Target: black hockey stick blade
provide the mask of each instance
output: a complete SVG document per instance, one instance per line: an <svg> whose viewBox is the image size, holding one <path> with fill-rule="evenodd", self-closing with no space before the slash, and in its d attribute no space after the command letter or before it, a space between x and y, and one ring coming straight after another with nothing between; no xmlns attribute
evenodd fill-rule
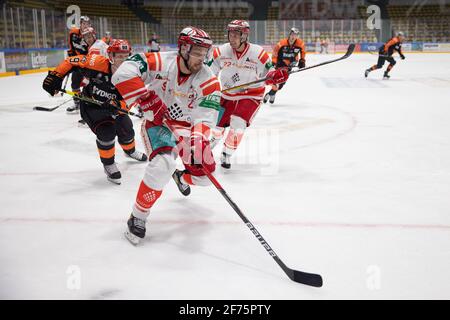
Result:
<svg viewBox="0 0 450 320"><path fill-rule="evenodd" d="M322 287L323 283L322 277L318 274L307 273L305 272L289 269L290 270L285 270L290 279L295 282L315 287Z"/></svg>
<svg viewBox="0 0 450 320"><path fill-rule="evenodd" d="M50 108L39 106L37 106L33 107L33 110L41 111L45 111L50 112L55 110L68 102L72 100L73 99L69 99L61 103L54 107Z"/></svg>
<svg viewBox="0 0 450 320"><path fill-rule="evenodd" d="M338 61L343 60L351 56L355 48L355 44L350 44L348 48L347 47L347 52L342 56L336 59L331 60L323 62L318 64L303 68L295 70L290 71L289 74L291 74L308 70L314 68L322 66L328 64L333 63Z"/></svg>
<svg viewBox="0 0 450 320"><path fill-rule="evenodd" d="M289 74L291 74L304 71L321 66L339 61L348 58L353 52L355 48L355 44L350 44L348 48L346 53L342 56L336 59L331 60L323 62L318 64L303 68L289 71ZM234 90L245 88L251 85L263 82L267 80L267 78L264 78L257 80L240 85L228 88L221 91L222 93Z"/></svg>
<svg viewBox="0 0 450 320"><path fill-rule="evenodd" d="M350 56L353 52L355 48L355 44L351 43L353 44L350 44L345 55L342 57L340 58L343 59L344 59Z"/></svg>
<svg viewBox="0 0 450 320"><path fill-rule="evenodd" d="M33 106L33 110L41 111L45 111L50 112L56 109L54 108L47 108L39 106L35 106L34 108Z"/></svg>

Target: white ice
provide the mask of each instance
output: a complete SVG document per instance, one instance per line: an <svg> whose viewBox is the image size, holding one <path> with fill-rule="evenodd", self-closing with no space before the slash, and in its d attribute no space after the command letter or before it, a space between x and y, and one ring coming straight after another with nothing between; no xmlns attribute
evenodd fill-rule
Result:
<svg viewBox="0 0 450 320"><path fill-rule="evenodd" d="M148 236L141 246L133 247L122 235L146 164L126 159L117 144L117 161L123 175L122 186L113 185L106 180L97 153L94 136L89 129L77 127L78 115L67 115L64 106L50 113L31 110L36 105L54 106L67 97L51 98L40 88L45 74L0 78L0 298L63 299L219 299L450 298L450 54L407 54L406 60L397 63L388 81L381 80L382 71L374 72L365 80L362 71L376 62L376 55L355 54L347 60L293 75L272 106L263 105L234 160L231 171L217 170L217 179L286 264L292 268L321 274L325 282L323 288L311 288L289 280L213 186L194 188L190 197L184 198L171 181L153 209L148 225ZM310 55L307 61L310 65L334 56ZM139 119L135 119L135 130L139 132ZM137 135L138 146L142 147L142 139Z"/></svg>

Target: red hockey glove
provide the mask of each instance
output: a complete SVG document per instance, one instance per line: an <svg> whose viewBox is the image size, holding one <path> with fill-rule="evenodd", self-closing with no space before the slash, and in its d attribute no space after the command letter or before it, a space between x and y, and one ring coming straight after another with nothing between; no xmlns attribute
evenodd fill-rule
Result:
<svg viewBox="0 0 450 320"><path fill-rule="evenodd" d="M167 111L167 107L164 103L154 91L148 91L145 95L141 96L137 102L140 108L144 114L145 119L152 122L156 125L161 125L164 117L165 112Z"/></svg>
<svg viewBox="0 0 450 320"><path fill-rule="evenodd" d="M275 70L271 71L267 74L265 84L268 85L273 85L283 83L287 81L289 76L288 72L288 68L280 68Z"/></svg>

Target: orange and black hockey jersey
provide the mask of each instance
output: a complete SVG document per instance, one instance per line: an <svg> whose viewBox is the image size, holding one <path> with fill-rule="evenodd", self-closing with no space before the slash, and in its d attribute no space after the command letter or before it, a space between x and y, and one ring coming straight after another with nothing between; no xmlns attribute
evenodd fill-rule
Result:
<svg viewBox="0 0 450 320"><path fill-rule="evenodd" d="M305 59L305 54L306 54L304 42L300 39L296 39L294 43L290 46L288 39L283 39L274 47L272 55L272 61L273 65L280 67L281 66L290 66L292 62L297 62L301 59Z"/></svg>
<svg viewBox="0 0 450 320"><path fill-rule="evenodd" d="M392 56L395 49L400 55L402 54L401 47L401 43L398 37L394 37L391 39L382 46L380 47L380 51L378 52L386 54L389 56Z"/></svg>
<svg viewBox="0 0 450 320"><path fill-rule="evenodd" d="M111 81L112 74L111 69L111 64L108 58L95 54L89 55L79 55L67 58L56 67L55 72L62 78L74 69L79 69L80 73L89 81L83 91L83 95L94 99L102 103L113 99L120 102L122 108L127 109L126 105L122 97Z"/></svg>
<svg viewBox="0 0 450 320"><path fill-rule="evenodd" d="M89 46L86 44L82 37L81 32L79 28L72 28L69 33L69 45L68 56L84 55L88 53Z"/></svg>

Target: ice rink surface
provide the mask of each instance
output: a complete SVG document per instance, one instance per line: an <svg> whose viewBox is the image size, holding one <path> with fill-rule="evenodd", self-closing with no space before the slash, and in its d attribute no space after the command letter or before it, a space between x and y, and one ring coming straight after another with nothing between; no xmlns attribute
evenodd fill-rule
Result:
<svg viewBox="0 0 450 320"><path fill-rule="evenodd" d="M289 280L213 186L193 188L191 196L184 198L171 181L152 211L147 228L147 237L140 247L133 247L122 235L146 164L126 158L118 145L116 160L123 174L122 185L114 185L107 181L97 154L94 135L86 128L78 128L79 115L67 115L64 106L50 113L31 110L36 105L53 107L67 97L51 98L40 88L45 74L0 78L0 292L0 298L63 299L225 299L450 298L450 54L406 54L406 61L399 60L388 81L382 81L382 71L373 72L364 80L363 71L376 62L377 56L355 53L348 60L293 75L279 94L274 105L263 105L234 158L231 171L225 173L219 166L216 175L225 189L289 267L321 274L324 280L323 288L309 288ZM308 55L307 65L330 59L332 55ZM135 119L135 131L139 133L140 119ZM137 133L137 141L142 151L142 140Z"/></svg>

